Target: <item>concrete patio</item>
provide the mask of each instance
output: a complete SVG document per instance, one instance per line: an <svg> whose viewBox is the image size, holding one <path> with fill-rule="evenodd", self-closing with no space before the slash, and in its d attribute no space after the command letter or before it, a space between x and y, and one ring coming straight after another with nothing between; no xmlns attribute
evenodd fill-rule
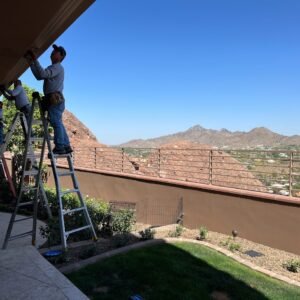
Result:
<svg viewBox="0 0 300 300"><path fill-rule="evenodd" d="M30 236L10 242L6 250L0 250L0 300L21 299L51 299L55 300L66 299L89 299L39 253L35 247L31 246ZM6 231L10 215L6 213L0 213L0 236L1 248ZM30 219L25 225L20 222L16 228L15 234L30 230L31 223ZM41 245L44 241L39 235L37 238L37 245ZM43 223L39 222L38 227Z"/></svg>

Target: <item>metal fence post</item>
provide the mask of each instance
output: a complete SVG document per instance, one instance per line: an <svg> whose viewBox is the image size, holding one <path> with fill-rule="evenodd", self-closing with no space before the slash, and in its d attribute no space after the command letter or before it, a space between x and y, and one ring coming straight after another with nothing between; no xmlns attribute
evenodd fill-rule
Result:
<svg viewBox="0 0 300 300"><path fill-rule="evenodd" d="M97 166L97 149L95 146L94 151L94 167L96 170Z"/></svg>
<svg viewBox="0 0 300 300"><path fill-rule="evenodd" d="M161 165L161 150L159 147L158 152L158 177L160 177Z"/></svg>
<svg viewBox="0 0 300 300"><path fill-rule="evenodd" d="M212 162L213 154L213 150L210 150L209 153L209 184L212 184L212 174L213 170L212 169L213 165Z"/></svg>
<svg viewBox="0 0 300 300"><path fill-rule="evenodd" d="M124 148L122 148L122 167L121 171L123 174L124 170Z"/></svg>
<svg viewBox="0 0 300 300"><path fill-rule="evenodd" d="M292 192L293 186L292 188L293 181L292 183L293 179L292 177L293 173L293 152L290 152L290 156L289 171L289 196L292 196Z"/></svg>

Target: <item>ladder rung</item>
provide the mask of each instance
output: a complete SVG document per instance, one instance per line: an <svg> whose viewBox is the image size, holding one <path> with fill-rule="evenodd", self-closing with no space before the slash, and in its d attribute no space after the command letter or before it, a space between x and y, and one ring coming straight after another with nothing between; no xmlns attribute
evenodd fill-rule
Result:
<svg viewBox="0 0 300 300"><path fill-rule="evenodd" d="M28 202L19 203L18 206L19 207L30 205L34 204L33 203L33 201L26 201Z"/></svg>
<svg viewBox="0 0 300 300"><path fill-rule="evenodd" d="M29 219L33 219L33 218L31 215L30 217L26 217L19 219L13 221L15 222L19 222L24 221Z"/></svg>
<svg viewBox="0 0 300 300"><path fill-rule="evenodd" d="M43 124L42 120L32 120L32 125L43 125Z"/></svg>
<svg viewBox="0 0 300 300"><path fill-rule="evenodd" d="M66 195L64 194L79 192L79 189L68 189L70 190L62 191L60 192L61 196Z"/></svg>
<svg viewBox="0 0 300 300"><path fill-rule="evenodd" d="M70 172L59 172L58 171L57 176L69 176L75 173L72 171L68 171Z"/></svg>
<svg viewBox="0 0 300 300"><path fill-rule="evenodd" d="M24 176L34 176L38 175L39 171L38 173L38 170L34 169L35 170L24 171Z"/></svg>
<svg viewBox="0 0 300 300"><path fill-rule="evenodd" d="M83 230L90 228L91 228L91 225L88 225L78 228L65 232L66 237L67 236L73 233Z"/></svg>
<svg viewBox="0 0 300 300"><path fill-rule="evenodd" d="M81 208L70 209L72 210L67 210L63 211L63 213L64 215L72 213L78 211L84 210L86 208L84 207L79 207Z"/></svg>
<svg viewBox="0 0 300 300"><path fill-rule="evenodd" d="M61 154L54 154L53 152L53 156L55 157L62 158L68 158L66 157L70 156L71 153Z"/></svg>
<svg viewBox="0 0 300 300"><path fill-rule="evenodd" d="M33 231L28 231L30 232L26 232L12 236L10 236L9 240L13 240L16 239L21 238L28 235L32 235Z"/></svg>
<svg viewBox="0 0 300 300"><path fill-rule="evenodd" d="M33 142L43 141L45 139L42 137L30 137L30 141Z"/></svg>
<svg viewBox="0 0 300 300"><path fill-rule="evenodd" d="M34 159L32 160L36 159L40 159L41 157L41 153L27 153L26 158L29 159Z"/></svg>
<svg viewBox="0 0 300 300"><path fill-rule="evenodd" d="M26 192L34 190L37 190L39 188L35 186L30 187L26 186L27 187L22 187L21 190L22 192Z"/></svg>

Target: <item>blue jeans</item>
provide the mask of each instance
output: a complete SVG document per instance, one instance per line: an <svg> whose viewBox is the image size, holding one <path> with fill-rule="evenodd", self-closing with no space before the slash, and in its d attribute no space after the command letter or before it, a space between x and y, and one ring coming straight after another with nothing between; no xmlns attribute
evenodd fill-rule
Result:
<svg viewBox="0 0 300 300"><path fill-rule="evenodd" d="M1 120L0 123L0 145L2 145L4 141L3 136L3 124Z"/></svg>
<svg viewBox="0 0 300 300"><path fill-rule="evenodd" d="M65 102L63 101L62 103L55 105L50 106L48 109L50 123L54 130L54 143L56 147L56 149L60 150L65 148L66 147L70 146L70 144L69 139L62 121L62 115L65 109Z"/></svg>
<svg viewBox="0 0 300 300"><path fill-rule="evenodd" d="M20 109L20 110L24 115L27 121L27 124L29 124L29 119L31 111L31 105L29 104L24 106Z"/></svg>

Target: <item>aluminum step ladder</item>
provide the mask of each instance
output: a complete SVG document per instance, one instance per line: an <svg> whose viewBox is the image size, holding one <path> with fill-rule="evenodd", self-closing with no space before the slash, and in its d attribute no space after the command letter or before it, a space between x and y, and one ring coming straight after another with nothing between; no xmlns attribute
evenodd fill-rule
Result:
<svg viewBox="0 0 300 300"><path fill-rule="evenodd" d="M67 240L70 235L77 232L85 230L89 230L94 241L98 239L95 231L86 206L84 199L80 190L79 184L74 169L72 157L71 153L59 155L60 154L53 154L51 142L48 131L48 119L43 110L42 105L41 99L39 93L33 93L33 100L38 102L42 118L43 125L44 129L45 137L48 149L48 157L50 160L55 183L56 190L56 194L59 210L58 212L60 229L61 245L63 250L67 250ZM66 230L65 221L65 217L66 217L75 213L82 213L85 225L75 228ZM63 196L70 193L74 193L78 196L80 206L76 208L70 210L64 208ZM61 184L61 177L68 177L72 179L73 189L63 190ZM68 170L63 172L58 170L57 163L57 159L66 159L68 167Z"/></svg>
<svg viewBox="0 0 300 300"><path fill-rule="evenodd" d="M3 156L6 151L15 131L20 124L22 127L24 137L25 141L28 133L28 127L27 120L25 116L22 112L17 112L14 117L12 122L7 131L5 136L4 143L0 147L0 168L2 164L2 167L5 174L5 177L9 185L11 192L16 199L17 195L14 184L5 160L4 161ZM41 185L41 191L40 189L43 204L47 211L49 218L53 218L52 217L51 211L49 207L47 197L42 184ZM29 148L31 160L36 167L37 163L34 158L34 150L31 143ZM33 120L33 123L39 122L42 126L42 121Z"/></svg>
<svg viewBox="0 0 300 300"><path fill-rule="evenodd" d="M27 120L23 114L17 113L10 128L6 134L4 146L1 151L5 152L14 131L16 129L18 116L23 123L23 127L26 143L23 157L22 168L22 172L16 204L14 211L11 216L6 234L2 248L6 249L8 242L20 238L31 235L32 239L32 244L35 245L36 239L37 212L40 198L42 198L42 204L46 207L49 218L51 218L52 214L48 204L47 198L43 186L41 178L41 172L43 165L43 160L46 141L45 137L43 138L35 138L32 134L32 125L37 123L39 121L42 126L41 120L34 120L34 105L30 115L29 124L27 124ZM18 234L12 235L13 225L18 222L29 220L32 219L32 230ZM16 219L17 214L21 208L28 207L28 206L33 208L33 215L20 218L21 219ZM41 152L35 153L35 141L42 141L43 144ZM33 192L33 200L27 201L25 196L32 192ZM32 178L35 184L31 184L29 180L28 184L25 180Z"/></svg>
<svg viewBox="0 0 300 300"><path fill-rule="evenodd" d="M25 116L22 112L17 112L14 117L12 122L7 131L4 138L4 142L1 146L0 144L0 157L2 157L5 151L6 151L10 141L19 123L20 124L23 126L26 126L27 122Z"/></svg>

